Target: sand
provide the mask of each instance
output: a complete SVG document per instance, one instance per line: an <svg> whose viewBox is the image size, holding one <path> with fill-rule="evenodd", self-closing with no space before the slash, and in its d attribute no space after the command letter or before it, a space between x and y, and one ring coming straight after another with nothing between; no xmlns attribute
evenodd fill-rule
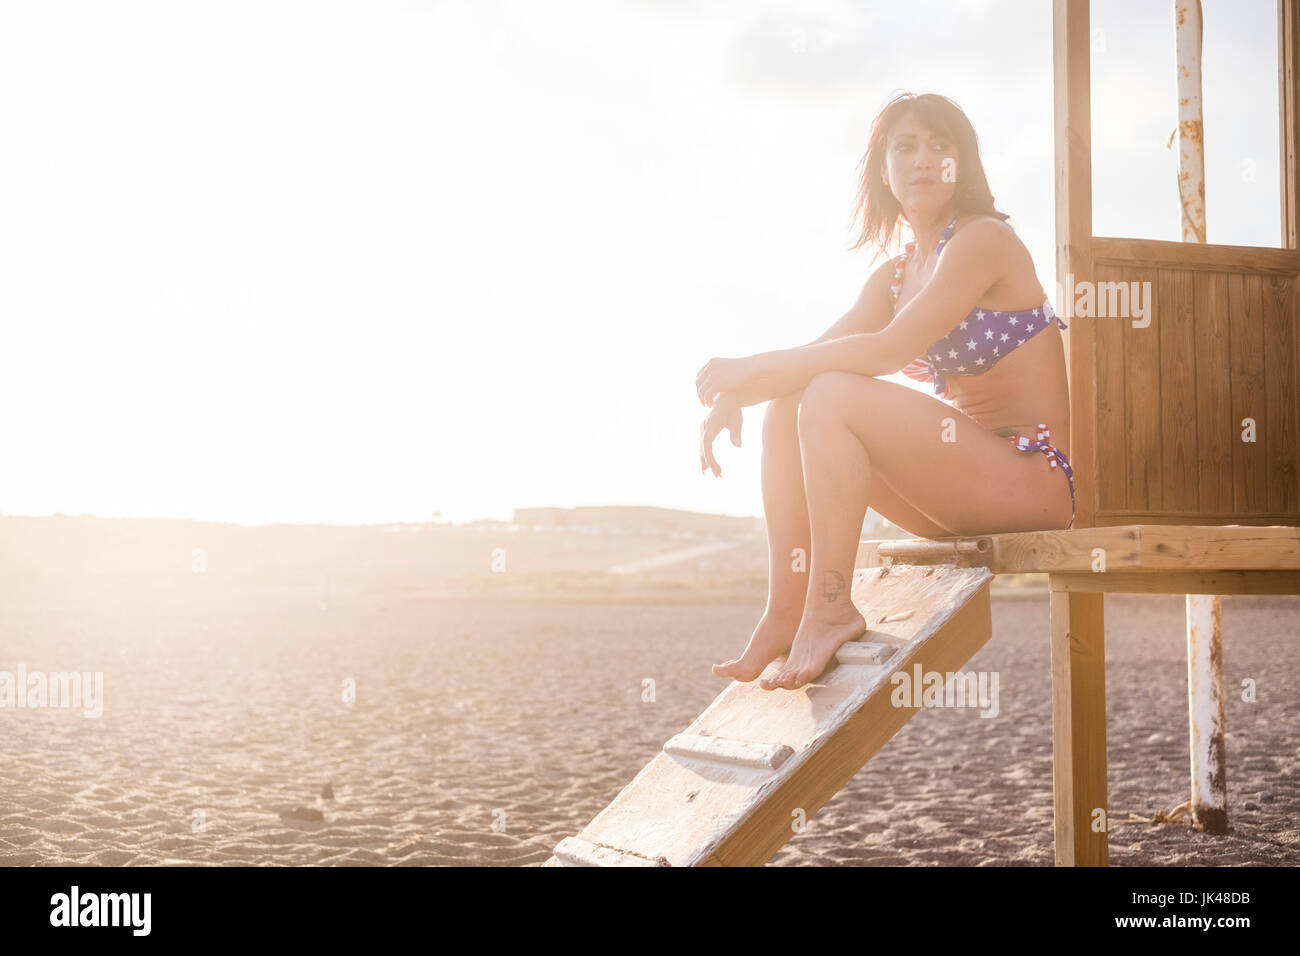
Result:
<svg viewBox="0 0 1300 956"><path fill-rule="evenodd" d="M708 667L740 650L762 607L754 594L693 589L687 580L647 597L624 575L593 599L511 588L461 598L375 566L321 574L295 559L275 574L277 545L258 538L247 574L191 573L189 545L172 565L50 550L40 573L8 573L0 584L0 670L102 671L104 712L96 719L66 709L0 710L0 865L539 865L563 837L579 833L674 733L684 729L725 685ZM1230 835L1213 836L1149 820L1189 798L1185 645L1182 597L1118 595L1106 599L1112 865L1294 865L1300 862L1299 597L1224 597ZM994 637L966 667L999 672L1000 714L986 719L973 709L929 709L918 714L771 862L775 865L1051 865L1053 860L1047 592L1033 588L994 593ZM1257 702L1240 699L1247 677L1257 683ZM626 564L634 549L601 559Z"/></svg>
<svg viewBox="0 0 1300 956"><path fill-rule="evenodd" d="M766 590L766 543L754 520L653 509L580 509L525 512L530 522L392 527L272 527L73 518L0 518L0 671L100 671L104 682L103 714L93 719L71 709L0 709L0 865L539 865L563 837L578 833L672 736L686 727L725 686L707 667L737 654L758 617ZM1109 717L1110 857L1114 865L1294 865L1300 862L1300 613L1300 597L1223 597L1230 835L1201 835L1185 824L1148 822L1189 798L1186 640L1180 596L1112 596L1106 601ZM923 709L772 861L772 865L1052 865L1052 769L1047 596L1044 577L1001 575L993 599L993 636L966 668L999 672L1000 715L983 719L975 709ZM1244 679L1256 682L1257 702L1242 701Z"/></svg>

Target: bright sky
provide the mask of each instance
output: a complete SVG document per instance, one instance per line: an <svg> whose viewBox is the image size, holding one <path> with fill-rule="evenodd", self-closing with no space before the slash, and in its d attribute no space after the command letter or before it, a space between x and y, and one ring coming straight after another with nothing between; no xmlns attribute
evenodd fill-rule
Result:
<svg viewBox="0 0 1300 956"><path fill-rule="evenodd" d="M596 0L433 2L429 0L0 0L0 328L0 512L270 521L368 522L509 516L514 507L624 504L760 515L761 405L747 409L742 450L717 440L723 479L699 473L696 372L708 359L796 346L819 335L851 305L873 263L868 252L847 253L855 171L872 117L894 89L950 95L973 119L994 196L1030 249L1049 293L1054 279L1051 4L1043 0L912 2ZM1176 120L1172 0L1093 2L1095 232L1179 239L1174 153L1163 145ZM1204 78L1209 241L1274 246L1279 240L1276 0L1205 0Z"/></svg>

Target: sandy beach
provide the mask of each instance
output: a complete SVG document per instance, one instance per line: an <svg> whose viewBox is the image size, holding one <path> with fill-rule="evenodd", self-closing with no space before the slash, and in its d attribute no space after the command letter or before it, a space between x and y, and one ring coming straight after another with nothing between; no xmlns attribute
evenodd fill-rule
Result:
<svg viewBox="0 0 1300 956"><path fill-rule="evenodd" d="M740 650L762 607L762 594L741 585L763 561L753 536L739 536L730 565L700 545L692 566L623 576L606 588L514 587L489 579L470 595L428 586L428 574L375 531L372 554L338 530L339 550L325 548L326 532L301 547L271 533L211 526L208 541L242 541L237 569L229 543L212 545L203 574L193 572L196 527L173 525L116 538L66 523L58 528L0 520L10 533L1 558L11 570L0 593L0 670L103 672L102 716L61 708L0 710L0 864L539 865L564 836L575 834L726 685L708 667ZM1181 596L1121 596L1106 601L1112 865L1294 865L1300 862L1300 654L1296 597L1223 598L1230 835L1212 836L1150 818L1189 798L1185 645ZM994 593L994 636L967 666L1000 673L1000 714L983 719L974 708L921 711L772 861L773 865L1052 865L1051 733L1047 594L1031 586ZM628 564L645 546L625 543L586 566L570 559L568 579L581 583L598 564ZM1257 702L1240 699L1247 678L1258 685ZM644 680L654 680L654 701L643 700Z"/></svg>

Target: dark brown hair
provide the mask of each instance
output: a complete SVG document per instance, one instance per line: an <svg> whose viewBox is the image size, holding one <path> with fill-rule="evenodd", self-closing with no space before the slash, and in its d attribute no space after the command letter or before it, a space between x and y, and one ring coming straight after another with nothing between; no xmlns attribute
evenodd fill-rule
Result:
<svg viewBox="0 0 1300 956"><path fill-rule="evenodd" d="M877 115L872 124L865 153L859 165L860 177L853 221L862 223L856 242L850 247L850 251L871 243L882 253L898 243L901 221L901 205L883 179L888 137L895 124L909 113L934 133L948 138L957 147L959 172L957 186L952 200L957 214L979 214L993 216L1005 221L1010 217L996 209L979 154L977 137L972 124L958 105L946 97L934 93L916 94L901 92L894 95Z"/></svg>

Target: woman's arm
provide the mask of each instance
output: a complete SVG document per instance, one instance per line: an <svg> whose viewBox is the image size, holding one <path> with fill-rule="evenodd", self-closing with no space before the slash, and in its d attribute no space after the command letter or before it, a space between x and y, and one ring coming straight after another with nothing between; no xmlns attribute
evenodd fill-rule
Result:
<svg viewBox="0 0 1300 956"><path fill-rule="evenodd" d="M973 222L950 240L929 281L884 329L815 343L798 348L761 353L755 356L755 380L777 382L791 390L805 387L814 376L824 371L843 371L872 377L896 372L954 329L977 305L991 287L1003 278L1011 258L1008 227L987 218Z"/></svg>
<svg viewBox="0 0 1300 956"><path fill-rule="evenodd" d="M793 376L787 376L783 379L771 378L756 380L751 386L718 393L715 403L726 401L734 402L739 408L747 407L782 397L803 387Z"/></svg>
<svg viewBox="0 0 1300 956"><path fill-rule="evenodd" d="M890 258L875 268L864 284L857 300L849 310L818 338L794 351L859 333L878 331L888 324L892 316L890 286L894 269L894 259ZM743 387L719 393L718 400L729 398L742 408L782 397L803 388L808 381L795 374L778 373L754 378Z"/></svg>

